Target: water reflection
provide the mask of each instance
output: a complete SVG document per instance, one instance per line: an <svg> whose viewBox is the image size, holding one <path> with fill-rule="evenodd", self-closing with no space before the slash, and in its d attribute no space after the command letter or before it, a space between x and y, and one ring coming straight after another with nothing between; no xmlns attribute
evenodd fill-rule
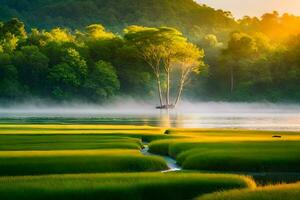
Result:
<svg viewBox="0 0 300 200"><path fill-rule="evenodd" d="M172 127L172 121L171 116L169 110L162 110L160 111L159 124L160 122L159 126L163 127L168 128Z"/></svg>
<svg viewBox="0 0 300 200"><path fill-rule="evenodd" d="M279 130L300 131L300 105L255 104L214 103L183 104L178 110L165 111L153 109L153 105L143 104L123 104L120 106L116 105L104 107L78 105L66 107L36 107L28 106L9 108L0 108L0 123L74 123L97 124L119 124L146 125L168 127L206 128L238 128L251 129L274 130Z"/></svg>
<svg viewBox="0 0 300 200"><path fill-rule="evenodd" d="M161 113L160 117L156 118L154 117L149 125L155 125L165 127L173 127L196 128L224 128L237 129L241 128L243 129L266 130L279 130L296 131L300 131L300 113L276 113L278 114L270 113L255 113L257 114L251 113L246 114L244 113L203 113L193 114L189 113L185 114L179 113L172 113Z"/></svg>

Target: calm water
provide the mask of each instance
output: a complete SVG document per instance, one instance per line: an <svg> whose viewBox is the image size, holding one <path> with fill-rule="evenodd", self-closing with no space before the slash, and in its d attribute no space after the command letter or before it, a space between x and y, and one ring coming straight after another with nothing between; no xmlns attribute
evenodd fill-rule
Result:
<svg viewBox="0 0 300 200"><path fill-rule="evenodd" d="M77 123L100 124L123 124L146 125L170 127L214 128L239 128L250 129L273 130L277 130L300 131L300 104L279 104L257 103L246 104L232 103L219 103L215 102L205 103L183 103L177 110L165 111L155 110L153 104L130 102L119 104L113 104L105 106L74 104L66 106L22 105L7 107L0 107L0 123Z"/></svg>

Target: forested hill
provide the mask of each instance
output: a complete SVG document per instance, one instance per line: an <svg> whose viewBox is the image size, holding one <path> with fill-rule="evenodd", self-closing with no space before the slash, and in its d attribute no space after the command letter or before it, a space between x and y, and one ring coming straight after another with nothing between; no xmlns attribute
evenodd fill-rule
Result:
<svg viewBox="0 0 300 200"><path fill-rule="evenodd" d="M200 50L195 53L169 53L173 55L180 55L181 63L187 64L202 63L202 69L195 69L187 82L185 95L197 99L241 101L259 101L263 100L300 102L300 17L286 13L281 15L277 12L266 13L260 17L245 17L240 20L235 20L230 13L198 4L191 0L0 0L0 101L25 99L29 97L47 98L64 101L71 99L83 98L87 101L104 101L115 95L123 94L148 99L156 96L155 75L151 70L148 61L141 58L139 48L131 44L132 35L128 34L129 29L133 33L161 30L163 34L156 34L161 37L168 36L169 31L173 32L175 40L183 32L183 38L179 41L187 41ZM152 48L170 44L164 40L152 38L153 43L146 52L158 52ZM202 57L198 55L206 55L203 59L192 62L190 60L182 62L182 58L190 56ZM137 36L142 43L149 39ZM189 50L194 48L171 48L169 49ZM169 91L170 87L163 85L163 90ZM166 73L162 73L162 79L166 77ZM175 75L174 83L178 82ZM171 86L171 92L176 92ZM174 57L174 62L179 62Z"/></svg>
<svg viewBox="0 0 300 200"><path fill-rule="evenodd" d="M183 31L196 32L199 28L204 29L210 27L215 27L225 28L234 26L235 22L229 13L198 4L192 0L0 0L0 20L5 21L13 17L17 17L24 21L28 27L34 27L48 29L59 26L73 28L81 28L93 23L100 23L104 25L109 29L113 31L119 31L128 25L134 24L148 26L160 26L164 25L178 28Z"/></svg>

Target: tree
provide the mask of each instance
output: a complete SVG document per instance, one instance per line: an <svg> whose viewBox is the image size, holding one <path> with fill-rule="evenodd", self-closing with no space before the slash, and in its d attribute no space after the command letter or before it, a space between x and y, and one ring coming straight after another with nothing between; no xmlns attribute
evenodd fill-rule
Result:
<svg viewBox="0 0 300 200"><path fill-rule="evenodd" d="M15 36L11 34L6 34L5 37L2 38L2 40L0 40L1 51L7 53L13 53L16 49L19 43L19 39Z"/></svg>
<svg viewBox="0 0 300 200"><path fill-rule="evenodd" d="M18 73L17 69L12 63L11 56L8 54L4 54L0 53L0 98L3 99L13 99L19 97L20 97L25 93L18 80Z"/></svg>
<svg viewBox="0 0 300 200"><path fill-rule="evenodd" d="M84 46L85 45L88 52L88 56L91 61L92 62L96 63L100 60L106 61L112 63L116 59L117 55L116 55L118 50L123 44L123 42L121 38L114 34L106 30L105 29L101 24L94 24L86 27L86 29L78 38L79 40L84 42Z"/></svg>
<svg viewBox="0 0 300 200"><path fill-rule="evenodd" d="M87 95L93 100L97 102L102 101L102 102L110 97L115 95L119 89L120 87L120 83L117 76L116 72L113 66L109 63L102 61L98 61L95 65L89 74L89 76L86 81L84 85L84 93Z"/></svg>
<svg viewBox="0 0 300 200"><path fill-rule="evenodd" d="M27 35L25 28L25 27L24 23L15 18L12 19L6 22L1 26L0 27L0 38L4 38L5 36L9 34L19 38L20 39L25 39Z"/></svg>
<svg viewBox="0 0 300 200"><path fill-rule="evenodd" d="M136 51L139 56L150 66L156 79L159 98L161 108L164 105L163 100L161 81L161 64L163 57L163 49L162 45L159 44L159 38L155 38L159 31L159 29L142 27L138 26L131 26L124 30L125 34L124 38L128 41L130 47L131 46L133 45L138 50Z"/></svg>
<svg viewBox="0 0 300 200"><path fill-rule="evenodd" d="M19 99L30 96L63 100L78 98L93 102L103 101L116 94L120 93L146 99L158 96L160 101L159 108L168 108L175 107L179 103L183 93L188 89L192 97L210 100L269 100L273 101L286 100L299 102L300 96L300 36L300 17L287 14L279 15L275 12L259 18L246 17L238 22L234 28L238 32L232 32L232 27L223 27L227 23L217 16L213 19L219 22L212 25L208 23L209 18L195 18L184 31L188 37L188 41L178 29L166 27L153 28L137 26L130 26L125 31L124 37L109 31L99 24L92 24L81 31L62 28L53 28L48 31L44 30L33 29L27 34L23 23L15 19L0 23L0 96L1 100ZM208 27L198 26L199 20L206 23ZM17 0L1 0L16 5ZM153 23L144 18L141 23ZM113 19L106 19L114 21L120 18L115 15ZM22 6L16 6L19 10L23 10ZM80 5L72 8L80 9ZM99 5L94 0L92 4ZM135 13L129 16L135 18ZM193 41L196 46L188 42ZM178 28L179 24L173 26Z"/></svg>
<svg viewBox="0 0 300 200"><path fill-rule="evenodd" d="M118 48L114 58L110 61L116 69L120 83L120 93L127 95L131 95L137 97L137 98L148 99L155 96L156 92L156 83L155 78L151 69L138 54L136 48L133 48L125 44L120 48Z"/></svg>
<svg viewBox="0 0 300 200"><path fill-rule="evenodd" d="M73 0L63 1L49 0L0 0L0 19L6 19L10 16L18 16L28 23L29 29L33 28L48 29L55 27L64 27L82 30L87 24L91 24L96 22L100 22L112 31L121 32L123 28L129 25L134 24L149 26L157 26L164 25L177 28L186 33L191 34L191 29L197 27L206 33L224 32L224 28L228 29L233 28L237 24L230 14L226 11L216 10L210 7L201 5L192 0L184 0L176 1L176 5L170 0L116 0Z"/></svg>
<svg viewBox="0 0 300 200"><path fill-rule="evenodd" d="M12 53L17 47L20 42L21 41L25 40L27 36L27 34L25 30L25 26L22 22L17 19L14 18L14 19L8 21L0 25L0 53L1 51L3 52Z"/></svg>
<svg viewBox="0 0 300 200"><path fill-rule="evenodd" d="M65 63L60 63L62 64L55 65L50 71L48 77L52 87L52 91L51 91L54 98L62 100L69 99L73 97L74 93L76 93L77 89L80 85L80 81L77 76L77 75L73 69L69 64Z"/></svg>
<svg viewBox="0 0 300 200"><path fill-rule="evenodd" d="M86 79L88 71L87 63L86 62L75 49L69 48L64 51L64 55L61 59L62 62L56 65L51 69L49 73L48 78L52 86L52 93L56 98L61 99L68 99L79 95L79 91Z"/></svg>
<svg viewBox="0 0 300 200"><path fill-rule="evenodd" d="M19 79L22 84L30 88L31 91L35 94L39 94L43 93L46 94L45 88L46 84L46 78L48 71L48 67L49 59L42 53L40 51L37 46L23 46L20 50L16 51L13 57L13 62L16 67L17 67L19 76Z"/></svg>
<svg viewBox="0 0 300 200"><path fill-rule="evenodd" d="M202 40L202 45L204 45L204 47L211 48L221 48L223 45L223 43L219 42L217 36L213 34L208 34L204 36Z"/></svg>
<svg viewBox="0 0 300 200"><path fill-rule="evenodd" d="M170 52L167 48L167 43L169 42L168 35L164 32L167 28L151 28L136 26L132 26L125 29L125 38L129 43L129 45L133 45L137 48L137 52L140 56L151 68L156 78L158 92L160 103L160 107L169 106L169 97L170 73L167 74L168 77L167 80L166 103L163 102L162 85L161 81L162 71L163 68L167 72L170 68L169 69L170 59ZM172 31L174 35L180 33L174 30L169 29L169 31Z"/></svg>
<svg viewBox="0 0 300 200"><path fill-rule="evenodd" d="M183 37L182 33L175 29L166 27L156 28L152 28L136 26L132 26L125 29L125 38L129 45L135 46L139 55L151 68L156 78L158 92L160 103L160 108L171 108L176 106L181 96L183 89L183 87L190 72L197 71L192 69L196 68L195 63L203 57L198 48L190 44L185 37ZM176 66L180 66L181 72L181 81L179 85L179 91L174 104L170 102L171 74ZM165 96L165 102L163 99L162 85L167 85L164 92ZM167 78L162 79L164 75ZM191 48L189 52L187 48Z"/></svg>
<svg viewBox="0 0 300 200"><path fill-rule="evenodd" d="M190 43L185 43L181 48L180 54L179 54L177 59L178 59L180 74L179 82L179 86L178 93L174 104L175 108L179 102L180 99L185 85L186 84L191 73L195 72L193 73L199 74L201 69L201 67L205 66L204 61L203 63L204 54L204 50L200 50L194 45Z"/></svg>
<svg viewBox="0 0 300 200"><path fill-rule="evenodd" d="M105 30L104 26L100 24L93 24L86 27L86 34L89 39L97 40L98 39L104 40L105 39L112 39L116 37L115 34L112 33Z"/></svg>
<svg viewBox="0 0 300 200"><path fill-rule="evenodd" d="M239 32L237 32L232 34L228 43L228 47L223 51L223 57L229 65L230 83L230 89L231 95L234 91L235 87L235 77L237 69L238 63L241 60L245 58L249 58L257 53L257 48L255 40L252 37L247 34Z"/></svg>

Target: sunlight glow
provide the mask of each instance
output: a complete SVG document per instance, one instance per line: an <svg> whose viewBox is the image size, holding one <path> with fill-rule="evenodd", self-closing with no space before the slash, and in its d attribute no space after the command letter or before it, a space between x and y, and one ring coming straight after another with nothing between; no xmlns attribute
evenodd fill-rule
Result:
<svg viewBox="0 0 300 200"><path fill-rule="evenodd" d="M263 0L265 1L257 0L198 0L196 1L202 4L206 4L213 7L232 11L233 15L238 18L240 18L244 16L244 15L255 16L260 16L264 13L267 12L271 12L275 10L281 13L285 13L287 12L296 15L300 15L300 1L298 0Z"/></svg>

